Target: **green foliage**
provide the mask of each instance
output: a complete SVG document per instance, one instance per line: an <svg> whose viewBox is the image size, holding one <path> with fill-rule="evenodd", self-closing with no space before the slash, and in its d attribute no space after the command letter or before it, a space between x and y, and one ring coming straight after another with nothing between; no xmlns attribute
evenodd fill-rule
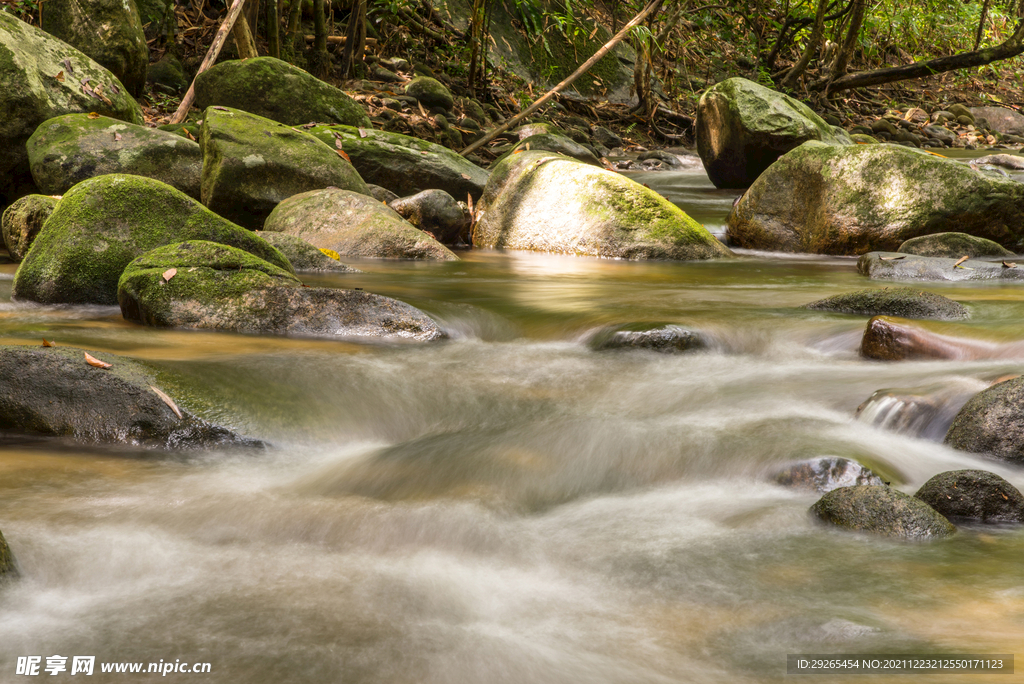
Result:
<svg viewBox="0 0 1024 684"><path fill-rule="evenodd" d="M31 24L38 24L40 0L4 0L5 9L24 22Z"/></svg>

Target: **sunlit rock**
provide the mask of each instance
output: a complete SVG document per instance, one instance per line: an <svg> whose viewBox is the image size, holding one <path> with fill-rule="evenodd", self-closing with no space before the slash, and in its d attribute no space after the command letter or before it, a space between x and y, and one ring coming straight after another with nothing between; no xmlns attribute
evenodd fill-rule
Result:
<svg viewBox="0 0 1024 684"><path fill-rule="evenodd" d="M35 238L59 202L59 198L42 195L28 195L17 200L4 211L0 220L3 240L13 261L21 262Z"/></svg>
<svg viewBox="0 0 1024 684"><path fill-rule="evenodd" d="M876 316L870 320L862 338L861 353L865 358L880 360L948 359L965 360L1012 358L1024 358L1024 342L998 344L983 341L953 337L939 334L909 322L885 316Z"/></svg>
<svg viewBox="0 0 1024 684"><path fill-rule="evenodd" d="M948 232L928 235L909 239L898 248L896 252L929 257L941 257L958 259L964 256L975 257L1001 257L1012 256L1013 252L990 240L958 232Z"/></svg>
<svg viewBox="0 0 1024 684"><path fill-rule="evenodd" d="M874 280L957 282L966 281L993 280L1019 281L1024 279L1024 262L1018 267L1017 262L1006 259L992 261L977 259L971 259L964 261L960 259L911 255L892 252L870 252L860 257L857 266L860 273Z"/></svg>
<svg viewBox="0 0 1024 684"><path fill-rule="evenodd" d="M990 456L1007 461L1024 464L1024 377L1018 377L994 385L971 398L956 416L945 438L945 444L957 449Z"/></svg>
<svg viewBox="0 0 1024 684"><path fill-rule="evenodd" d="M915 541L943 538L955 534L956 528L945 517L920 500L884 485L858 485L838 488L827 493L811 507L811 514L825 523L850 530L867 532L883 536Z"/></svg>
<svg viewBox="0 0 1024 684"><path fill-rule="evenodd" d="M970 313L964 306L948 298L932 293L904 287L905 288L885 288L873 290L863 290L833 296L807 304L806 309L873 316L881 315L923 319L956 320L968 318Z"/></svg>
<svg viewBox="0 0 1024 684"><path fill-rule="evenodd" d="M888 484L868 468L855 461L839 457L821 457L800 462L786 467L776 472L772 477L773 481L784 486L826 493L838 488L860 485L883 485Z"/></svg>

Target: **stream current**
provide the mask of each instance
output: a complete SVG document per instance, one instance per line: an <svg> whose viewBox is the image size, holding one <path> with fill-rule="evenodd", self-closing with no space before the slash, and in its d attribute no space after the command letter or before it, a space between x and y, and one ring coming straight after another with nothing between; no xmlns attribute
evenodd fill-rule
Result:
<svg viewBox="0 0 1024 684"><path fill-rule="evenodd" d="M1014 361L870 363L856 353L867 318L806 311L801 305L834 294L883 285L857 275L854 259L745 253L735 260L707 263L628 262L481 250L453 263L353 261L363 273L303 276L308 285L362 288L404 300L430 313L453 337L440 345L382 345L147 329L124 321L116 308L42 307L9 300L13 263L0 267L0 335L4 344L38 344L40 339L132 356L155 366L164 389L192 412L273 444L268 451L179 456L8 439L0 447L0 527L19 562L22 578L0 589L0 682L32 680L14 675L17 656L96 655L95 681L313 682L438 684L782 682L788 653L1020 654L1024 643L1024 529L1000 527L965 528L949 540L914 544L842 532L816 525L807 513L819 494L773 485L771 472L797 460L829 455L858 459L910 494L932 476L950 469L986 468L1024 489L1024 470L944 447L935 426L889 429L856 408L879 389L983 388L995 378L1024 369ZM920 285L968 305L973 318L941 329L997 341L1024 338L1024 296L1019 285L968 283ZM677 355L589 349L587 339L602 326L642 321L671 323L707 333L716 343L707 351ZM700 168L636 175L721 235L735 192L715 190ZM210 662L210 674L103 674L99 662ZM1015 676L945 675L942 682L1012 681ZM878 675L871 681L920 683L931 678ZM863 681L831 674L800 681Z"/></svg>

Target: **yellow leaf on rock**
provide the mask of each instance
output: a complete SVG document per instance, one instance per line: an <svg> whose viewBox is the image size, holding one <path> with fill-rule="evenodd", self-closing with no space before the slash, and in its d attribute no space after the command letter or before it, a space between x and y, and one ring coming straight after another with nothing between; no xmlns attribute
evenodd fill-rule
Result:
<svg viewBox="0 0 1024 684"><path fill-rule="evenodd" d="M99 118L100 116L101 115L96 112L92 112L87 115L87 118L94 120Z"/></svg>
<svg viewBox="0 0 1024 684"><path fill-rule="evenodd" d="M162 275L162 277L165 282L169 282L177 273L177 268L172 268L165 271Z"/></svg>
<svg viewBox="0 0 1024 684"><path fill-rule="evenodd" d="M60 82L64 82L65 81L64 72L62 69L56 76L56 80Z"/></svg>
<svg viewBox="0 0 1024 684"><path fill-rule="evenodd" d="M328 257L337 261L340 261L340 255L336 252L327 248L320 248L320 251Z"/></svg>
<svg viewBox="0 0 1024 684"><path fill-rule="evenodd" d="M156 387L151 385L150 387L157 395L172 411L179 419L183 419L183 414L172 399L165 393Z"/></svg>
<svg viewBox="0 0 1024 684"><path fill-rule="evenodd" d="M92 356L88 353L84 351L84 357L87 363L92 366L103 369L108 369L112 367L112 364L104 362Z"/></svg>
<svg viewBox="0 0 1024 684"><path fill-rule="evenodd" d="M54 344L48 341L44 338L43 337L42 343L42 347L51 347L55 346Z"/></svg>

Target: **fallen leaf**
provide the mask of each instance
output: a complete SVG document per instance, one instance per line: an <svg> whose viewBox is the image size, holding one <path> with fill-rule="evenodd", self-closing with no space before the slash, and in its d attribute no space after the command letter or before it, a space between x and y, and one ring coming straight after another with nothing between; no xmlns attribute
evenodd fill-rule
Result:
<svg viewBox="0 0 1024 684"><path fill-rule="evenodd" d="M471 180L471 177L467 174L463 173L462 175L461 173L461 177L466 180Z"/></svg>
<svg viewBox="0 0 1024 684"><path fill-rule="evenodd" d="M96 112L92 112L87 115L87 119L88 118L92 120L98 119L101 115Z"/></svg>
<svg viewBox="0 0 1024 684"><path fill-rule="evenodd" d="M212 109L220 111L231 111L227 108L222 106L213 106Z"/></svg>
<svg viewBox="0 0 1024 684"><path fill-rule="evenodd" d="M120 95L120 91L116 84L111 84L110 88L112 92L116 95Z"/></svg>
<svg viewBox="0 0 1024 684"><path fill-rule="evenodd" d="M51 347L55 346L54 344L48 341L44 338L42 340L42 347Z"/></svg>
<svg viewBox="0 0 1024 684"><path fill-rule="evenodd" d="M162 273L162 277L165 282L169 282L177 273L177 268L172 268Z"/></svg>
<svg viewBox="0 0 1024 684"><path fill-rule="evenodd" d="M57 81L61 82L65 82L64 72L62 69L55 77Z"/></svg>
<svg viewBox="0 0 1024 684"><path fill-rule="evenodd" d="M335 138L335 143L336 149L343 149L343 141L341 137L340 136Z"/></svg>
<svg viewBox="0 0 1024 684"><path fill-rule="evenodd" d="M521 149L517 149L512 152L513 155L522 153L524 151Z"/></svg>
<svg viewBox="0 0 1024 684"><path fill-rule="evenodd" d="M905 254L900 256L895 256L891 257L881 256L880 259L886 261L892 261L905 259L906 258Z"/></svg>
<svg viewBox="0 0 1024 684"><path fill-rule="evenodd" d="M183 419L183 414L172 399L165 393L156 387L151 385L149 386L157 395L173 412L179 419Z"/></svg>
<svg viewBox="0 0 1024 684"><path fill-rule="evenodd" d="M112 367L112 364L104 362L92 356L88 353L84 351L84 357L87 363L92 366L103 369L108 369Z"/></svg>
<svg viewBox="0 0 1024 684"><path fill-rule="evenodd" d="M351 160L349 156L344 150L338 149L336 151L338 155L347 161L351 163Z"/></svg>
<svg viewBox="0 0 1024 684"><path fill-rule="evenodd" d="M1010 262L1004 261L1002 263L1002 267L1005 268L1016 268L1017 266L1018 265L1014 262Z"/></svg>
<svg viewBox="0 0 1024 684"><path fill-rule="evenodd" d="M73 75L74 74L70 59L66 58L60 62L62 63L69 75Z"/></svg>
<svg viewBox="0 0 1024 684"><path fill-rule="evenodd" d="M185 130L185 136L190 140L194 141L196 140L195 138L189 131Z"/></svg>
<svg viewBox="0 0 1024 684"><path fill-rule="evenodd" d="M965 255L959 259L955 262L953 267L956 268L960 267L964 262L968 261L970 257Z"/></svg>
<svg viewBox="0 0 1024 684"><path fill-rule="evenodd" d="M308 130L317 125L315 122L311 122L306 124L302 126L301 127Z"/></svg>
<svg viewBox="0 0 1024 684"><path fill-rule="evenodd" d="M336 252L327 248L320 248L320 250L323 254L336 261L340 261L340 255Z"/></svg>
<svg viewBox="0 0 1024 684"><path fill-rule="evenodd" d="M122 140L122 136L118 133L114 133L114 140L116 141L120 141Z"/></svg>
<svg viewBox="0 0 1024 684"><path fill-rule="evenodd" d="M417 104L420 112L423 118L428 118L428 114L422 104L418 102Z"/></svg>
<svg viewBox="0 0 1024 684"><path fill-rule="evenodd" d="M525 150L530 150L531 148L531 143L526 143L524 147Z"/></svg>
<svg viewBox="0 0 1024 684"><path fill-rule="evenodd" d="M359 128L358 130L361 138L365 138L369 135L367 131L363 128Z"/></svg>

